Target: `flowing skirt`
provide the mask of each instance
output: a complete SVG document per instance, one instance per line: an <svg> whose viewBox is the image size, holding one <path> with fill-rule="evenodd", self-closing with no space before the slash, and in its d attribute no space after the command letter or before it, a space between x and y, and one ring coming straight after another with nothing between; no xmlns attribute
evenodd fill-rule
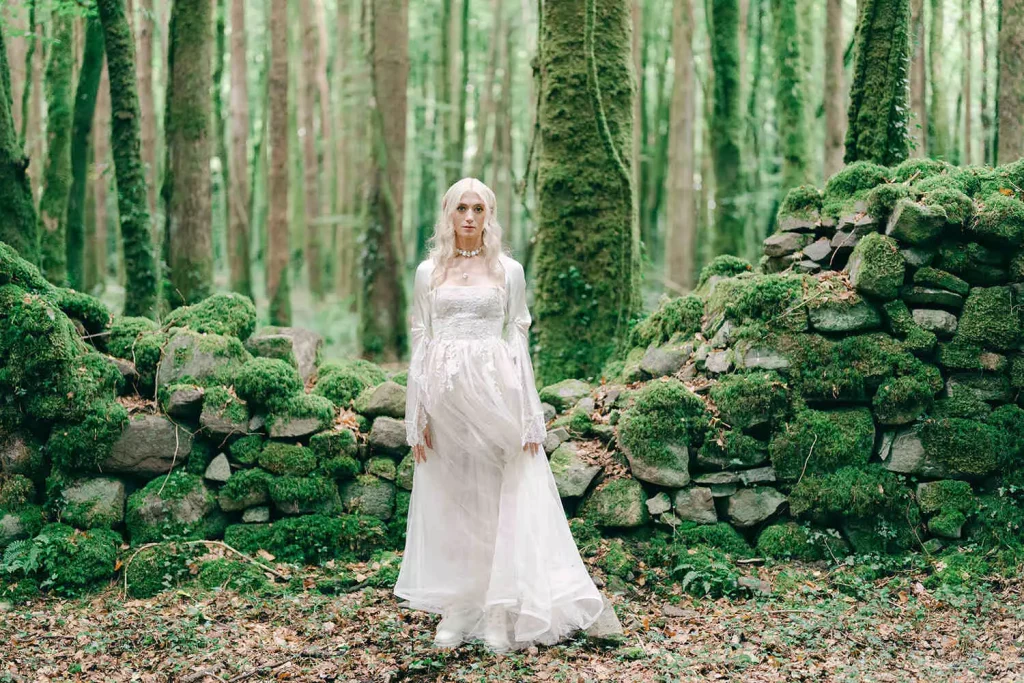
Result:
<svg viewBox="0 0 1024 683"><path fill-rule="evenodd" d="M572 536L545 453L541 447L535 456L522 448L522 389L506 343L499 338L448 340L433 344L425 360L430 385L425 401L433 444L426 452L426 462L416 464L408 517L406 546L394 593L405 600L401 606L447 615L457 614L464 625L463 641L482 638L489 619L504 624L512 649L521 649L535 643L552 644L593 623L603 610L602 598L584 566Z"/></svg>

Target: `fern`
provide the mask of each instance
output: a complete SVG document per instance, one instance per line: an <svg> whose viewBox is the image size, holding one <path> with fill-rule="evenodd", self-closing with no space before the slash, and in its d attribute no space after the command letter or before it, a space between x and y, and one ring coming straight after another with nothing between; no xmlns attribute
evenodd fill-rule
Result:
<svg viewBox="0 0 1024 683"><path fill-rule="evenodd" d="M0 572L11 574L20 572L26 576L40 569L42 565L40 547L32 540L20 540L12 542L4 552L3 560L0 564Z"/></svg>

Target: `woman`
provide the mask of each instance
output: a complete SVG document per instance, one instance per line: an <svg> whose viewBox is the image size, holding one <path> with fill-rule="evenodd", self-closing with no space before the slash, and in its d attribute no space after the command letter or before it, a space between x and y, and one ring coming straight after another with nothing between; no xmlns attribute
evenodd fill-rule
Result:
<svg viewBox="0 0 1024 683"><path fill-rule="evenodd" d="M466 178L455 183L444 195L428 258L417 267L411 316L412 354L407 385L406 428L416 464L408 518L406 548L394 593L405 600L401 606L443 614L435 635L435 646L449 648L479 637L494 651L517 650L535 643L552 644L594 622L602 611L602 598L588 574L571 535L543 447L545 427L528 349L527 333L531 320L526 304L524 271L520 264L502 251L501 228L495 215L495 194L479 180Z"/></svg>

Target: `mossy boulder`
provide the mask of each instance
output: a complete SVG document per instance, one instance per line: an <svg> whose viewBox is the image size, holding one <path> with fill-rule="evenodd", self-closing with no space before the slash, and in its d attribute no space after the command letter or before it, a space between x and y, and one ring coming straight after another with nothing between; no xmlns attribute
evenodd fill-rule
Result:
<svg viewBox="0 0 1024 683"><path fill-rule="evenodd" d="M309 440L309 447L320 461L325 461L329 459L344 456L354 457L357 452L357 445L354 433L347 429L335 429L314 434Z"/></svg>
<svg viewBox="0 0 1024 683"><path fill-rule="evenodd" d="M755 486L750 488L743 488L727 498L726 514L733 525L739 528L746 528L755 526L774 516L786 502L786 496L772 487Z"/></svg>
<svg viewBox="0 0 1024 683"><path fill-rule="evenodd" d="M267 429L271 438L290 439L302 438L323 430L329 427L335 415L334 403L320 395L299 393L294 395L267 415Z"/></svg>
<svg viewBox="0 0 1024 683"><path fill-rule="evenodd" d="M393 483L369 474L364 474L342 485L341 491L342 503L347 512L354 512L375 517L384 520L390 519L394 511L395 495L395 487Z"/></svg>
<svg viewBox="0 0 1024 683"><path fill-rule="evenodd" d="M138 385L139 391L145 395L152 395L156 382L156 376L163 352L163 348L169 340L169 335L161 331L156 323L146 317L115 317L109 328L105 342L107 352L113 356L132 362L139 376Z"/></svg>
<svg viewBox="0 0 1024 683"><path fill-rule="evenodd" d="M770 456L778 477L782 479L797 479L803 474L831 472L845 466L866 464L871 457L875 436L875 427L871 412L865 409L854 408L823 411L808 409L798 412L792 421L773 437L770 446Z"/></svg>
<svg viewBox="0 0 1024 683"><path fill-rule="evenodd" d="M338 363L325 363L320 367L314 393L329 399L335 404L342 407L347 407L365 388L385 382L388 377L383 369L371 362L361 359L356 359Z"/></svg>
<svg viewBox="0 0 1024 683"><path fill-rule="evenodd" d="M57 424L52 430L46 446L46 452L57 467L67 471L94 471L98 465L102 465L105 472L110 470L109 465L121 462L114 455L123 453L122 440L133 438L133 423L129 420L127 410L114 400L94 402L89 412L81 422L69 424Z"/></svg>
<svg viewBox="0 0 1024 683"><path fill-rule="evenodd" d="M208 590L232 590L242 594L252 594L266 590L270 584L267 576L261 568L249 562L223 558L218 558L203 562L200 567L198 575L198 583Z"/></svg>
<svg viewBox="0 0 1024 683"><path fill-rule="evenodd" d="M272 477L268 485L270 499L281 513L289 515L304 514L333 514L341 508L337 483L332 480L319 475L307 476L285 476Z"/></svg>
<svg viewBox="0 0 1024 683"><path fill-rule="evenodd" d="M220 509L226 512L237 512L248 508L265 504L269 502L269 486L273 476L264 470L256 468L234 472L228 480L218 491L218 502Z"/></svg>
<svg viewBox="0 0 1024 683"><path fill-rule="evenodd" d="M397 456L404 454L408 448L405 425L403 420L381 416L373 420L367 442L374 453Z"/></svg>
<svg viewBox="0 0 1024 683"><path fill-rule="evenodd" d="M192 449L193 437L189 431L158 415L143 415L129 420L124 430L113 444L107 457L100 463L100 469L104 472L116 472L152 476L168 472L174 463L182 463Z"/></svg>
<svg viewBox="0 0 1024 683"><path fill-rule="evenodd" d="M952 274L932 267L925 267L915 271L913 280L916 285L932 288L941 289L952 292L964 297L968 295L970 287L968 283Z"/></svg>
<svg viewBox="0 0 1024 683"><path fill-rule="evenodd" d="M355 401L353 407L355 411L370 418L385 416L393 418L404 418L406 405L406 388L392 381L386 381L376 386L370 387L362 391Z"/></svg>
<svg viewBox="0 0 1024 683"><path fill-rule="evenodd" d="M886 181L891 172L888 168L866 161L857 161L846 166L828 180L824 189L822 204L822 213L834 217L854 211L858 201L863 201L871 190Z"/></svg>
<svg viewBox="0 0 1024 683"><path fill-rule="evenodd" d="M304 328L270 326L263 328L246 341L246 348L255 356L281 360L296 368L304 383L316 375L321 359L321 353L324 341L322 336Z"/></svg>
<svg viewBox="0 0 1024 683"><path fill-rule="evenodd" d="M821 219L822 195L819 189L812 185L803 185L789 189L779 207L776 218L779 231L802 231L813 230Z"/></svg>
<svg viewBox="0 0 1024 683"><path fill-rule="evenodd" d="M29 544L38 552L39 574L49 582L53 591L61 595L72 596L81 594L110 579L114 575L117 549L123 543L120 535L107 529L78 530L64 524L54 523L42 528L39 533ZM30 548L24 547L22 552L31 552Z"/></svg>
<svg viewBox="0 0 1024 683"><path fill-rule="evenodd" d="M1017 348L1021 338L1021 324L1020 315L1014 307L1013 290L1008 287L975 287L969 292L957 330L955 341L966 344L972 344L999 351L1009 351Z"/></svg>
<svg viewBox="0 0 1024 683"><path fill-rule="evenodd" d="M808 306L809 321L815 330L826 333L852 333L872 331L881 327L882 321L878 308L862 297L851 292L841 292L837 295L830 295L812 300Z"/></svg>
<svg viewBox="0 0 1024 683"><path fill-rule="evenodd" d="M752 372L747 374L727 375L711 388L710 396L718 410L719 416L731 429L749 430L764 426L773 427L784 419L788 411L789 404L788 389L781 377L776 372Z"/></svg>
<svg viewBox="0 0 1024 683"><path fill-rule="evenodd" d="M239 396L257 409L264 411L284 403L292 396L302 392L303 384L296 368L282 360L258 357L248 361L235 374L234 387Z"/></svg>
<svg viewBox="0 0 1024 683"><path fill-rule="evenodd" d="M232 442L229 447L230 459L237 464L245 466L250 466L256 464L264 446L264 440L262 436L258 434L248 434Z"/></svg>
<svg viewBox="0 0 1024 683"><path fill-rule="evenodd" d="M243 435L247 432L250 415L248 405L236 396L227 387L217 386L206 390L200 420L200 424L205 434L217 442L222 442L229 437Z"/></svg>
<svg viewBox="0 0 1024 683"><path fill-rule="evenodd" d="M1005 266L1006 255L1005 250L1000 250L974 242L964 244L960 242L945 242L940 245L936 267L959 276L973 286L988 286L1001 284L1006 281L1008 275Z"/></svg>
<svg viewBox="0 0 1024 683"><path fill-rule="evenodd" d="M848 264L851 283L857 292L867 297L885 301L896 298L903 283L905 272L905 262L896 240L874 233L863 238L855 247Z"/></svg>
<svg viewBox="0 0 1024 683"><path fill-rule="evenodd" d="M952 418L926 421L920 428L920 438L926 458L940 471L949 472L952 476L973 477L983 476L994 472L998 468L1003 450L1007 446L1004 437L995 427L975 420Z"/></svg>
<svg viewBox="0 0 1024 683"><path fill-rule="evenodd" d="M238 372L251 357L237 337L212 334L202 334L189 330L181 330L174 334L165 346L157 370L156 383L159 388L172 384L189 382L203 386L232 385Z"/></svg>
<svg viewBox="0 0 1024 683"><path fill-rule="evenodd" d="M34 501L36 492L35 486L32 480L22 475L0 473L0 508L11 510L17 510L29 503Z"/></svg>
<svg viewBox="0 0 1024 683"><path fill-rule="evenodd" d="M207 517L214 511L216 503L215 495L205 486L201 477L176 470L166 477L158 477L130 496L127 505L126 523L132 543L136 545L151 542L166 540L194 540L207 538L209 521Z"/></svg>
<svg viewBox="0 0 1024 683"><path fill-rule="evenodd" d="M843 540L839 537L792 522L782 522L766 527L758 536L756 550L759 555L779 560L800 560L810 562L842 557L848 553L848 548Z"/></svg>
<svg viewBox="0 0 1024 683"><path fill-rule="evenodd" d="M679 543L686 547L704 545L720 549L737 557L748 557L751 553L750 546L741 534L730 524L723 522L712 524L699 524L683 520L675 529L674 533Z"/></svg>
<svg viewBox="0 0 1024 683"><path fill-rule="evenodd" d="M574 442L567 442L558 446L550 456L549 463L560 498L577 497L584 495L595 478L601 470L601 466L585 462L578 454L578 448Z"/></svg>
<svg viewBox="0 0 1024 683"><path fill-rule="evenodd" d="M397 473L396 465L393 459L386 457L378 457L370 457L366 462L365 467L366 473L388 481L395 481Z"/></svg>
<svg viewBox="0 0 1024 683"><path fill-rule="evenodd" d="M646 348L652 345L661 345L676 336L687 337L700 329L704 306L700 298L693 295L672 298L663 297L654 311L642 320L630 331L630 346ZM572 406L582 395L571 395L563 398L565 402ZM552 401L548 401L561 410L563 406ZM547 398L541 398L547 402Z"/></svg>
<svg viewBox="0 0 1024 683"><path fill-rule="evenodd" d="M275 556L276 561L306 564L316 564L339 558L366 559L374 549L381 547L386 538L386 527L380 519L364 515L342 515L334 517L313 514L282 519L268 524L239 524L230 526L225 530L224 539L227 544L245 553L254 554L261 549Z"/></svg>
<svg viewBox="0 0 1024 683"><path fill-rule="evenodd" d="M253 333L256 323L256 310L254 304L248 297L235 293L218 293L207 298L194 305L181 307L174 310L167 316L164 322L165 328L187 328L197 333L228 336L244 341Z"/></svg>
<svg viewBox="0 0 1024 683"><path fill-rule="evenodd" d="M737 430L728 430L720 432L714 432L707 437L697 454L696 461L699 468L717 470L732 468L749 468L762 464L768 460L768 443L760 439L741 432Z"/></svg>
<svg viewBox="0 0 1024 683"><path fill-rule="evenodd" d="M718 282L708 297L706 311L709 316L722 315L739 326L755 324L764 325L770 328L794 332L801 332L807 329L807 309L803 303L807 288L813 285L815 281L807 276L782 273L769 275L743 275Z"/></svg>
<svg viewBox="0 0 1024 683"><path fill-rule="evenodd" d="M158 396L163 412L173 418L190 422L197 421L202 411L205 388L192 384L174 384L163 387L160 391Z"/></svg>
<svg viewBox="0 0 1024 683"><path fill-rule="evenodd" d="M70 482L61 488L58 506L60 519L67 524L79 528L113 527L124 521L125 515L126 493L124 482L112 477L95 477Z"/></svg>
<svg viewBox="0 0 1024 683"><path fill-rule="evenodd" d="M0 470L10 474L23 475L32 478L38 478L43 471L44 463L41 446L31 434L9 432L0 436Z"/></svg>
<svg viewBox="0 0 1024 683"><path fill-rule="evenodd" d="M557 383L543 387L539 393L540 400L553 406L559 413L574 405L582 398L590 395L592 389L590 385L580 380L574 379L568 379Z"/></svg>
<svg viewBox="0 0 1024 683"><path fill-rule="evenodd" d="M633 405L623 413L617 426L618 445L628 458L633 475L639 479L658 485L677 487L685 486L690 480L689 467L690 449L696 451L702 445L709 427L711 416L702 400L677 379L649 383L636 393Z"/></svg>
<svg viewBox="0 0 1024 683"><path fill-rule="evenodd" d="M317 467L317 459L313 451L300 445L293 445L280 442L268 442L262 450L258 458L258 464L264 469L276 475L300 476L306 476L312 473Z"/></svg>
<svg viewBox="0 0 1024 683"><path fill-rule="evenodd" d="M978 241L988 243L996 247L1017 249L1024 245L1024 203L1015 197L994 193L976 202L976 214L973 220L968 223L968 232L973 234Z"/></svg>
<svg viewBox="0 0 1024 683"><path fill-rule="evenodd" d="M888 219L885 232L887 236L905 245L925 245L933 242L941 236L949 222L946 211L940 206L905 198L897 202Z"/></svg>
<svg viewBox="0 0 1024 683"><path fill-rule="evenodd" d="M879 388L873 399L873 412L880 425L898 425L909 424L927 412L931 407L935 389L926 382L915 376L896 377Z"/></svg>
<svg viewBox="0 0 1024 683"><path fill-rule="evenodd" d="M42 508L34 505L22 505L16 510L10 510L0 507L0 549L5 548L15 541L27 539L37 534L44 525L45 521Z"/></svg>
<svg viewBox="0 0 1024 683"><path fill-rule="evenodd" d="M640 482L634 479L621 478L606 481L597 487L584 501L579 511L580 516L601 527L638 527L646 523L649 518L645 504L646 496Z"/></svg>
<svg viewBox="0 0 1024 683"><path fill-rule="evenodd" d="M125 581L128 595L136 599L146 599L167 590L175 589L189 582L194 578L191 569L198 564L202 552L201 548L178 543L164 543L146 548L131 557L125 568Z"/></svg>
<svg viewBox="0 0 1024 683"><path fill-rule="evenodd" d="M415 471L415 462L411 450L401 461L397 467L395 483L401 489L408 491L412 491ZM358 468L353 474L358 474Z"/></svg>

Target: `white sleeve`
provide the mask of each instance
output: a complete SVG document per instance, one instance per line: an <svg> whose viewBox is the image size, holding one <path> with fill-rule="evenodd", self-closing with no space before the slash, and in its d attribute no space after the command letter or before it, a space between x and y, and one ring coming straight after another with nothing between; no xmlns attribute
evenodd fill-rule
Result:
<svg viewBox="0 0 1024 683"><path fill-rule="evenodd" d="M429 282L431 271L431 263L427 260L418 267L415 275L413 297L409 318L410 322L411 356L407 377L407 388L405 420L407 443L412 446L424 443L423 432L427 425L427 416L423 399L426 390L425 359L432 336L429 294Z"/></svg>
<svg viewBox="0 0 1024 683"><path fill-rule="evenodd" d="M546 433L544 416L535 382L529 348L528 333L532 320L526 301L526 286L523 268L517 261L508 258L508 302L505 337L514 363L518 371L523 390L522 419L523 430L522 445L529 443L543 443Z"/></svg>

